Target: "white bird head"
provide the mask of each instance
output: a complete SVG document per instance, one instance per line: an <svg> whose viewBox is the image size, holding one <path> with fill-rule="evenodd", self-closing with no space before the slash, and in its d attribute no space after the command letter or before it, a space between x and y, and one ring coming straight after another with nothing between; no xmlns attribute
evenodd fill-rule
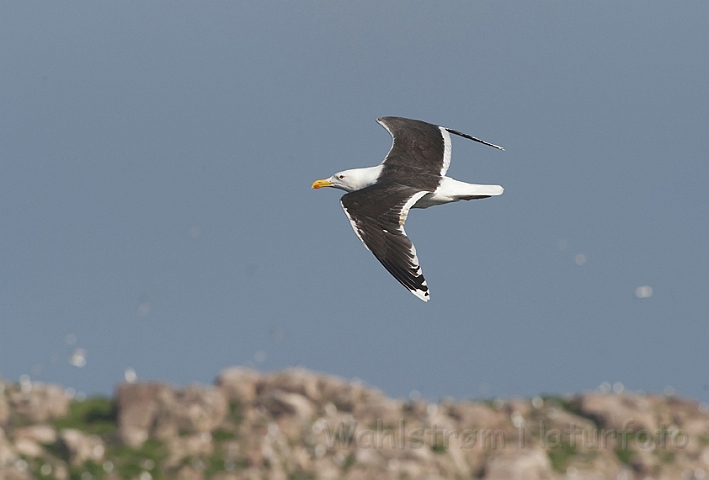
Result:
<svg viewBox="0 0 709 480"><path fill-rule="evenodd" d="M360 168L347 170L338 172L326 179L317 180L312 184L312 188L317 189L325 187L330 187L340 189L349 192L353 192L362 189L375 183L382 169L381 165L376 167Z"/></svg>

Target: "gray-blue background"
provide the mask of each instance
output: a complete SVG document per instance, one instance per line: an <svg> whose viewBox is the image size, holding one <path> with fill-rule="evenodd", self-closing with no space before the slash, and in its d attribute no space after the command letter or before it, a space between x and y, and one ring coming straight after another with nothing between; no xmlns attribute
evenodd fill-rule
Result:
<svg viewBox="0 0 709 480"><path fill-rule="evenodd" d="M708 290L709 5L705 2L311 2L84 2L2 2L0 13L0 375L15 382L22 375L92 393L108 393L130 367L143 379L209 383L222 367L249 363L266 372L295 365L366 381L397 397L416 389L429 398L573 392L620 380L630 390L663 391L669 385L682 394L708 401ZM507 147L505 153L455 137L450 175L464 181L504 185L504 196L411 212L407 226L433 294L427 305L405 291L360 244L339 206L340 191L310 189L311 182L341 169L378 164L390 147L390 137L374 120L381 115L406 116L448 126ZM651 298L637 299L635 289L646 284L654 288Z"/></svg>

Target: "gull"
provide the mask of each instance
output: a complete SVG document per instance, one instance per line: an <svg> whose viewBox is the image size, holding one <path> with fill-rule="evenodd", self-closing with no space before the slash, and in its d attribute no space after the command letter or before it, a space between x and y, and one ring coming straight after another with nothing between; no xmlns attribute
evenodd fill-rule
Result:
<svg viewBox="0 0 709 480"><path fill-rule="evenodd" d="M421 269L415 247L404 231L404 225L411 208L424 208L465 200L483 199L503 194L503 188L499 185L486 185L465 183L446 176L451 160L451 133L501 150L504 148L452 129L412 119L387 116L376 120L392 135L393 143L383 162L376 166L339 171L327 179L316 180L311 187L315 189L330 187L349 192L341 197L341 205L350 222L355 233L364 245L403 286L424 302L430 299L429 289Z"/></svg>

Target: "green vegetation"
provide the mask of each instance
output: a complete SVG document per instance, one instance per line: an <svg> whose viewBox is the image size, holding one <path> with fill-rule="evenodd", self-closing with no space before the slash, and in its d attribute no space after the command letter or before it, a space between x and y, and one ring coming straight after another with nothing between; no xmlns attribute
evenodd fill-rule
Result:
<svg viewBox="0 0 709 480"><path fill-rule="evenodd" d="M547 452L549 459L554 470L561 472L565 472L569 461L571 458L576 456L577 451L576 447L567 442L562 442L559 446L549 449Z"/></svg>
<svg viewBox="0 0 709 480"><path fill-rule="evenodd" d="M243 420L242 405L237 401L231 401L229 404L229 418L235 425L239 425Z"/></svg>
<svg viewBox="0 0 709 480"><path fill-rule="evenodd" d="M631 449L627 448L616 448L615 453L620 462L626 465L631 466L631 462L634 455L634 453Z"/></svg>
<svg viewBox="0 0 709 480"><path fill-rule="evenodd" d="M135 449L122 445L115 446L107 451L106 458L111 458L115 465L116 471L121 478L132 478L147 470L156 480L164 477L160 466L162 461L167 457L168 453L166 445L161 441L154 439L148 439L141 448Z"/></svg>
<svg viewBox="0 0 709 480"><path fill-rule="evenodd" d="M116 405L109 399L97 396L81 401L73 401L69 407L69 412L67 416L54 421L54 425L57 430L70 428L80 430L88 434L93 434L102 436L114 433L118 431Z"/></svg>
<svg viewBox="0 0 709 480"><path fill-rule="evenodd" d="M53 444L45 445L45 448L49 454L58 459L68 462L69 460L69 452L60 441L56 440Z"/></svg>
<svg viewBox="0 0 709 480"><path fill-rule="evenodd" d="M675 459L675 455L674 453L669 451L666 451L662 453L660 458L663 463L669 464L674 463Z"/></svg>
<svg viewBox="0 0 709 480"><path fill-rule="evenodd" d="M207 462L205 474L206 478L211 478L211 476L221 471L225 471L225 463L224 458L218 455L213 455L207 459Z"/></svg>
<svg viewBox="0 0 709 480"><path fill-rule="evenodd" d="M124 455L133 450L123 446L117 447L112 445L118 432L117 413L116 407L113 401L104 397L97 396L82 400L77 400L70 402L68 415L52 422L57 431L64 429L76 429L86 434L99 435L105 440L107 450L105 458L115 458L118 465L130 464L134 455L130 455L131 460L120 459L120 455ZM90 473L94 479L99 480L105 477L107 473L101 465L88 461L82 465L69 467L69 475L72 480L80 480L83 474ZM69 463L69 452L60 440L45 447L50 455ZM130 472L136 475L142 472L141 468L133 469L129 468Z"/></svg>
<svg viewBox="0 0 709 480"><path fill-rule="evenodd" d="M86 473L90 473L93 479L103 479L106 475L106 473L101 465L99 465L91 461L88 461L80 466L73 466L69 467L69 474L71 480L85 480L81 477Z"/></svg>
<svg viewBox="0 0 709 480"><path fill-rule="evenodd" d="M316 476L312 473L306 472L299 470L298 471L291 473L288 478L290 480L314 480Z"/></svg>
<svg viewBox="0 0 709 480"><path fill-rule="evenodd" d="M345 459L344 463L342 467L345 472L347 471L355 464L356 460L354 453L350 453Z"/></svg>
<svg viewBox="0 0 709 480"><path fill-rule="evenodd" d="M436 442L431 445L431 450L435 453L444 453L447 451L443 442Z"/></svg>
<svg viewBox="0 0 709 480"><path fill-rule="evenodd" d="M212 437L215 442L220 442L232 440L236 439L238 435L232 431L224 429L219 429L212 432Z"/></svg>
<svg viewBox="0 0 709 480"><path fill-rule="evenodd" d="M479 479L483 479L486 476L487 472L485 467L484 465L480 467L473 473L473 478Z"/></svg>
<svg viewBox="0 0 709 480"><path fill-rule="evenodd" d="M498 406L497 405L497 400L493 398L487 398L479 400L481 402L485 405L494 410L497 410Z"/></svg>

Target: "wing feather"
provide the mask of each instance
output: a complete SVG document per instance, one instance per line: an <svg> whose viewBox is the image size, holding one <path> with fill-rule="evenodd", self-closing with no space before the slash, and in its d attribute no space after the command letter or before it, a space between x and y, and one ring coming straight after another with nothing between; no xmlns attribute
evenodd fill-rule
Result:
<svg viewBox="0 0 709 480"><path fill-rule="evenodd" d="M415 247L406 234L404 226L409 210L418 200L429 192L402 185L391 183L378 183L364 189L344 195L341 200L342 206L355 232L364 245L401 284L419 298L425 301L429 301L429 291L418 260Z"/></svg>
<svg viewBox="0 0 709 480"><path fill-rule="evenodd" d="M382 175L383 179L389 178L393 179L406 177L407 183L414 187L427 190L435 190L450 164L451 150L450 135L446 129L422 121L396 117L381 117L377 121L389 132L393 139L391 148L383 162L384 168Z"/></svg>

